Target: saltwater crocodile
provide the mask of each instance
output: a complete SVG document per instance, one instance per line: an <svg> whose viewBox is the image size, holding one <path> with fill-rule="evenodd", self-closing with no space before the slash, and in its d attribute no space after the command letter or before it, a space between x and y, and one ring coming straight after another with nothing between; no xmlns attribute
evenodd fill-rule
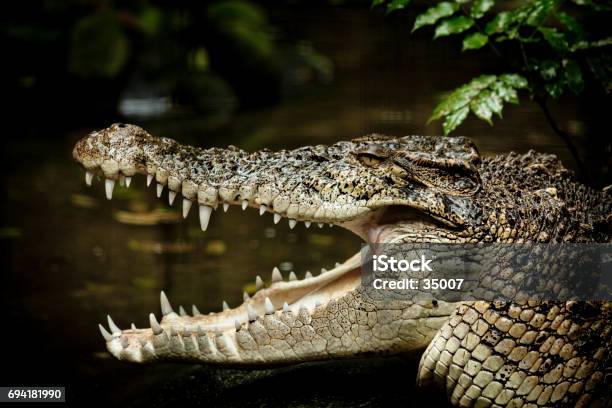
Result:
<svg viewBox="0 0 612 408"><path fill-rule="evenodd" d="M171 139L154 137L135 125L115 124L106 129L91 133L76 144L72 155L86 169L86 184L91 185L94 175L104 177L107 199L111 199L116 181L129 186L135 174L147 175L147 183L156 182L158 198L167 187L170 205L181 192L184 217L197 202L202 230L206 230L212 214L220 204L225 211L231 205L256 208L261 214L272 213L275 224L287 217L290 227L332 224L347 228L367 242L477 243L482 242L611 242L612 198L608 192L596 191L576 182L555 156L533 152L480 157L474 144L466 138L410 136L396 138L373 135L331 145L274 152L266 149L249 153L235 147L203 149L182 145ZM468 302L371 300L362 294L359 258L358 254L331 270L298 279L292 271L287 279L275 268L268 283L257 277L257 292L233 309L224 302L222 312L202 314L194 306L192 315L174 311L165 294L161 292L161 321L151 312L150 328L122 330L108 317L110 331L99 325L109 351L120 360L138 363L172 361L254 367L360 356L423 352L418 370L418 384L442 387L454 406L576 406L605 405L610 393L611 366L612 306L611 302L564 301Z"/></svg>

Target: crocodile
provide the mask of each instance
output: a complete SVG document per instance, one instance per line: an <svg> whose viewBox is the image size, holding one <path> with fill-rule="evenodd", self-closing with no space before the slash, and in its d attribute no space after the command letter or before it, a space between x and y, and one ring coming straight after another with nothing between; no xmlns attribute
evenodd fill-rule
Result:
<svg viewBox="0 0 612 408"><path fill-rule="evenodd" d="M234 146L205 149L184 145L170 138L154 137L138 126L119 123L87 135L73 148L73 157L85 170L85 181L90 186L95 175L104 179L106 198L111 199L116 182L129 186L136 173L147 177L147 186L155 180L158 198L166 188L170 206L181 192L184 218L197 202L201 230L206 230L214 212L234 205L272 215L274 224L288 218L289 227L332 224L350 230L367 243L411 242L420 243L607 243L611 241L612 198L607 191L594 190L578 182L554 155L534 152L481 157L473 142L463 137L406 136L388 137L375 134L326 146L318 145L291 150L246 152ZM120 329L108 315L109 330L99 324L108 351L119 360L135 363L170 361L256 368L331 359L422 353L417 374L418 386L442 389L453 406L607 406L610 397L612 320L612 303L606 300L426 301L371 299L363 293L360 253L331 269L300 279L292 272L286 277L275 267L269 280L257 277L255 295L244 294L244 303L231 309L224 300L221 312L202 314L194 305L190 316L181 305L177 313L162 290L161 295L161 319L150 313L150 328Z"/></svg>

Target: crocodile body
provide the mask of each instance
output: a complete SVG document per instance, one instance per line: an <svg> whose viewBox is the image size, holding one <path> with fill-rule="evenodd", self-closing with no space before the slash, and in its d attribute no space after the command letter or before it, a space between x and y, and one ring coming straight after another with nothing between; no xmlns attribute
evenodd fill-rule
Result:
<svg viewBox="0 0 612 408"><path fill-rule="evenodd" d="M286 217L292 229L301 221L308 227L328 223L349 229L368 243L563 243L607 243L611 241L612 196L577 183L555 156L533 152L481 158L469 139L414 136L391 138L374 135L335 144L274 152L265 150L249 153L234 147L205 149L182 145L171 139L153 137L137 126L118 124L90 134L76 144L72 155L85 168L88 185L95 174L104 177L107 196L110 200L116 180L129 185L134 174L147 175L149 184L155 180L159 197L167 187L171 205L180 192L184 217L197 203L202 230L206 230L215 210L233 205L256 208L261 214L272 213L275 224ZM257 278L257 293L233 309L224 304L222 312L202 314L194 307L192 315L174 311L163 291L161 295L162 319L150 314L151 328L120 330L109 317L110 333L100 325L108 350L120 360L140 363L174 361L241 366L265 366L335 358L423 352L418 375L419 385L443 388L453 406L605 406L610 395L612 308L611 302L561 301L471 302L378 300L367 297L361 289L360 254L328 271L298 280L293 271L286 280L276 268L269 283Z"/></svg>

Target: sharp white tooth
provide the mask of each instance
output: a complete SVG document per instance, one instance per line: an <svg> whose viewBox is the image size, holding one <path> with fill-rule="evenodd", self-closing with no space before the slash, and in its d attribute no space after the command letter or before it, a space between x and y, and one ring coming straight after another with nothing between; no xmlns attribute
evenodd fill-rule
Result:
<svg viewBox="0 0 612 408"><path fill-rule="evenodd" d="M246 306L248 318L249 321L254 321L257 319L257 315L253 308L252 308L250 304L247 304Z"/></svg>
<svg viewBox="0 0 612 408"><path fill-rule="evenodd" d="M175 191L169 190L168 201L169 201L169 205L172 206L174 201L177 194Z"/></svg>
<svg viewBox="0 0 612 408"><path fill-rule="evenodd" d="M132 177L128 176L126 176L125 179L125 184L127 188L129 188L131 184Z"/></svg>
<svg viewBox="0 0 612 408"><path fill-rule="evenodd" d="M112 333L114 334L121 333L121 329L116 325L110 316L111 315L107 315L107 319L109 327L110 328Z"/></svg>
<svg viewBox="0 0 612 408"><path fill-rule="evenodd" d="M272 275L271 279L273 283L276 282L282 281L283 279L283 278L278 268L276 266L274 269L273 267Z"/></svg>
<svg viewBox="0 0 612 408"><path fill-rule="evenodd" d="M288 312L290 311L289 306L287 302L284 302L283 307L283 312Z"/></svg>
<svg viewBox="0 0 612 408"><path fill-rule="evenodd" d="M273 314L275 311L275 309L269 297L266 297L265 300L264 304L265 306L265 313L268 314Z"/></svg>
<svg viewBox="0 0 612 408"><path fill-rule="evenodd" d="M106 342L112 341L115 338L100 324L98 324L99 328L100 331L103 337Z"/></svg>
<svg viewBox="0 0 612 408"><path fill-rule="evenodd" d="M163 330L159 324L154 314L152 313L150 313L149 318L150 325L154 335L162 334Z"/></svg>
<svg viewBox="0 0 612 408"><path fill-rule="evenodd" d="M290 229L292 229L296 226L297 222L296 220L290 219L289 220L289 225Z"/></svg>
<svg viewBox="0 0 612 408"><path fill-rule="evenodd" d="M170 303L164 291L160 291L160 300L162 315L165 316L169 314L174 312Z"/></svg>
<svg viewBox="0 0 612 408"><path fill-rule="evenodd" d="M230 308L227 302L224 300L222 304L222 310L225 311L230 309Z"/></svg>
<svg viewBox="0 0 612 408"><path fill-rule="evenodd" d="M160 198L163 191L164 185L160 183L157 183L157 197Z"/></svg>
<svg viewBox="0 0 612 408"><path fill-rule="evenodd" d="M260 216L264 214L265 213L267 208L266 205L262 204L261 206L260 204L259 212Z"/></svg>
<svg viewBox="0 0 612 408"><path fill-rule="evenodd" d="M313 277L312 273L309 271L307 271L305 275L305 278L303 279L308 279Z"/></svg>
<svg viewBox="0 0 612 408"><path fill-rule="evenodd" d="M187 218L188 215L191 207L192 205L192 201L185 198L183 198L183 218Z"/></svg>
<svg viewBox="0 0 612 408"><path fill-rule="evenodd" d="M250 297L247 292L243 292L243 301L245 302L249 300L250 298Z"/></svg>
<svg viewBox="0 0 612 408"><path fill-rule="evenodd" d="M330 228L334 226L333 225L332 223L328 223L328 225Z"/></svg>
<svg viewBox="0 0 612 408"><path fill-rule="evenodd" d="M121 174L119 176L119 185L121 186L125 186L125 176Z"/></svg>
<svg viewBox="0 0 612 408"><path fill-rule="evenodd" d="M274 223L274 224L278 224L278 223L281 219L282 218L280 214L276 213L274 213L274 219L273 217Z"/></svg>
<svg viewBox="0 0 612 408"><path fill-rule="evenodd" d="M239 320L234 320L235 330L238 331L240 330L241 326L241 324L237 321Z"/></svg>
<svg viewBox="0 0 612 408"><path fill-rule="evenodd" d="M225 203L224 201L223 206L223 211L226 212L228 211L230 205L229 203Z"/></svg>
<svg viewBox="0 0 612 408"><path fill-rule="evenodd" d="M262 287L263 289L264 283L260 276L257 276L255 282L256 287L256 291L259 291Z"/></svg>
<svg viewBox="0 0 612 408"><path fill-rule="evenodd" d="M137 329L134 323L131 323L131 330L137 330Z"/></svg>
<svg viewBox="0 0 612 408"><path fill-rule="evenodd" d="M325 268L321 268L321 274L325 274L327 271Z"/></svg>
<svg viewBox="0 0 612 408"><path fill-rule="evenodd" d="M185 310L182 306L181 304L179 307L179 315L182 316L187 316L187 314Z"/></svg>
<svg viewBox="0 0 612 408"><path fill-rule="evenodd" d="M242 205L242 210L246 210L246 208L247 208L249 204L248 200L243 200Z"/></svg>
<svg viewBox="0 0 612 408"><path fill-rule="evenodd" d="M319 223L317 224L319 228L323 228L324 224L325 223Z"/></svg>
<svg viewBox="0 0 612 408"><path fill-rule="evenodd" d="M192 313L194 316L201 315L201 313L195 304L193 304L192 307Z"/></svg>
<svg viewBox="0 0 612 408"><path fill-rule="evenodd" d="M150 186L154 176L150 174L148 174L147 177L147 187L149 187Z"/></svg>
<svg viewBox="0 0 612 408"><path fill-rule="evenodd" d="M342 264L338 262L336 262L335 265L336 268L340 266Z"/></svg>
<svg viewBox="0 0 612 408"><path fill-rule="evenodd" d="M212 208L207 206L201 205L203 206L199 206L199 210L200 224L202 231L206 231L209 223L212 210Z"/></svg>
<svg viewBox="0 0 612 408"><path fill-rule="evenodd" d="M92 184L93 177L93 173L89 171L86 171L85 174L85 181L87 186L91 186Z"/></svg>
<svg viewBox="0 0 612 408"><path fill-rule="evenodd" d="M296 275L292 270L289 275L289 281L293 281L297 280L297 276Z"/></svg>
<svg viewBox="0 0 612 408"><path fill-rule="evenodd" d="M106 179L105 182L106 199L111 200L112 198L115 181L110 179Z"/></svg>
<svg viewBox="0 0 612 408"><path fill-rule="evenodd" d="M311 226L311 222L309 221L305 221L305 227L308 228Z"/></svg>

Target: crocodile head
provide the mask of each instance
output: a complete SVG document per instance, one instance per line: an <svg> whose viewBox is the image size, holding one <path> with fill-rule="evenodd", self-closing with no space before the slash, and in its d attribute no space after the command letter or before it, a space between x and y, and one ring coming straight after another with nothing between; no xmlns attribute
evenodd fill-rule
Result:
<svg viewBox="0 0 612 408"><path fill-rule="evenodd" d="M304 221L305 226L331 224L349 229L368 242L389 242L399 239L427 242L465 239L466 233L482 216L472 199L482 186L477 166L480 161L476 148L469 139L414 136L391 138L374 135L326 146L322 145L274 152L266 149L249 153L235 147L203 149L182 145L171 139L154 137L138 126L115 124L106 129L91 133L76 144L72 155L86 169L86 182L90 185L94 174L105 178L107 198L111 198L116 179L130 185L132 175L141 174L157 182L157 197L168 187L170 204L181 192L185 217L194 203L198 204L201 227L205 231L219 203L225 211L231 205L256 208L261 214L272 213L275 224L287 217L290 229ZM281 363L365 354L407 351L423 348L452 311L452 304L403 304L387 307L365 304L357 289L361 283L360 258L358 254L332 270L298 280L293 272L286 281L275 268L268 285L258 278L256 294L234 309L225 305L222 312L203 315L195 308L191 317L182 311L176 314L162 291L161 300L163 317L160 323L151 313L151 328L121 330L108 318L112 334L101 326L108 348L119 359L137 362L172 360L243 364Z"/></svg>

